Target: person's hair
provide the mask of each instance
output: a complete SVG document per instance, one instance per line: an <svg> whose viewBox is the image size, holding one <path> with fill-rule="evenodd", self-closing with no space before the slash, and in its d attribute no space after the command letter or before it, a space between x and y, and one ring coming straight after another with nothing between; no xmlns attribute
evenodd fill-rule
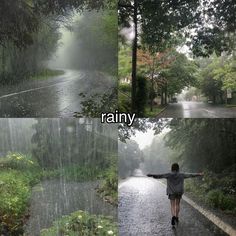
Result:
<svg viewBox="0 0 236 236"><path fill-rule="evenodd" d="M178 163L174 163L173 165L172 163L171 170L172 171L180 172L179 171L179 167Z"/></svg>

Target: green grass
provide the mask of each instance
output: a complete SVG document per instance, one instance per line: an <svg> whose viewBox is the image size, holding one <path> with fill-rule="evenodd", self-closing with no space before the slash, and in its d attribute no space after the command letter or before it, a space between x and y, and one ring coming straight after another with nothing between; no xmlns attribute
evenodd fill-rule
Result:
<svg viewBox="0 0 236 236"><path fill-rule="evenodd" d="M145 109L145 117L153 118L158 116L157 115L165 109L165 107L155 106L153 106L153 111L150 111L150 106L147 106Z"/></svg>
<svg viewBox="0 0 236 236"><path fill-rule="evenodd" d="M78 211L66 216L65 216L58 220L54 222L53 226L51 228L47 229L43 229L41 232L41 236L52 236L59 235L78 236L76 235L85 236L93 235L102 236L107 236L111 235L116 236L118 235L118 228L116 223L114 223L112 219L107 217L102 216L90 215L89 213L82 211Z"/></svg>
<svg viewBox="0 0 236 236"><path fill-rule="evenodd" d="M60 70L53 70L49 69L45 69L43 70L39 73L36 75L30 77L30 79L35 80L46 80L52 77L59 76L64 74L64 71Z"/></svg>
<svg viewBox="0 0 236 236"><path fill-rule="evenodd" d="M226 106L227 108L231 108L236 107L236 104L227 104Z"/></svg>
<svg viewBox="0 0 236 236"><path fill-rule="evenodd" d="M97 168L96 168L93 166L85 166L71 165L63 168L55 169L52 170L48 169L42 171L42 178L50 179L55 178L64 178L69 181L79 181L77 182L92 180L100 179L102 178L104 174L104 170Z"/></svg>

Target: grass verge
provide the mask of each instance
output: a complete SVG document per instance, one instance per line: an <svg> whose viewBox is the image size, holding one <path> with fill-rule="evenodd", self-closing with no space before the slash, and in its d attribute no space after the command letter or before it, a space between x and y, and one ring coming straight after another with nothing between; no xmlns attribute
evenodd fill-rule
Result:
<svg viewBox="0 0 236 236"><path fill-rule="evenodd" d="M45 69L43 70L36 75L30 77L30 79L35 80L46 80L52 77L63 75L65 72L61 70L53 70L49 69Z"/></svg>
<svg viewBox="0 0 236 236"><path fill-rule="evenodd" d="M150 111L150 107L149 106L145 108L145 117L152 118L157 117L157 115L163 111L166 107L154 106L153 107L153 111Z"/></svg>

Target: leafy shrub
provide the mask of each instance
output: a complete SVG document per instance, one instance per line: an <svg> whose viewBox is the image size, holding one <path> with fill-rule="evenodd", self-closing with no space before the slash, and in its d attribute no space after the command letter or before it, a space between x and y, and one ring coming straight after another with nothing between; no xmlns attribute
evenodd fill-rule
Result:
<svg viewBox="0 0 236 236"><path fill-rule="evenodd" d="M131 110L131 97L130 97L127 95L119 92L118 108L120 112L130 112Z"/></svg>
<svg viewBox="0 0 236 236"><path fill-rule="evenodd" d="M83 236L94 235L101 236L114 235L112 236L118 235L118 231L116 223L113 222L111 218L104 217L102 216L90 215L89 213L81 211L76 211L78 212L75 212L70 215L62 217L60 220L54 222L53 227L52 227L48 229L43 229L41 232L41 236L48 236L63 235L74 236L78 235Z"/></svg>
<svg viewBox="0 0 236 236"><path fill-rule="evenodd" d="M18 153L10 153L4 158L0 158L0 223L1 221L0 230L0 234L3 228L8 230L13 235L20 235L23 231L22 227L23 225L23 221L27 206L30 196L31 191L31 187L39 181L41 176L39 167L37 162L28 156Z"/></svg>
<svg viewBox="0 0 236 236"><path fill-rule="evenodd" d="M236 204L235 199L233 196L225 195L224 194L221 190L213 190L209 191L206 197L206 198L210 205L216 208L219 208L223 210L231 210L236 208Z"/></svg>
<svg viewBox="0 0 236 236"><path fill-rule="evenodd" d="M4 226L8 228L10 232L15 233L21 231L22 221L23 216L26 210L28 201L30 196L30 183L26 176L20 172L16 170L9 171L1 171L0 174L0 220Z"/></svg>
<svg viewBox="0 0 236 236"><path fill-rule="evenodd" d="M106 172L104 176L104 179L101 185L98 190L98 192L102 198L103 198L109 202L110 203L116 205L118 205L118 191L117 193L118 185L118 177L117 168L115 167L113 167L106 171Z"/></svg>
<svg viewBox="0 0 236 236"><path fill-rule="evenodd" d="M24 155L20 153L10 153L5 157L0 159L0 168L9 168L18 170L22 170L37 169L39 168L38 162L36 160L32 159L32 157Z"/></svg>
<svg viewBox="0 0 236 236"><path fill-rule="evenodd" d="M125 93L129 93L130 95L131 91L131 85L130 84L126 84L122 83L123 84L119 84L119 90Z"/></svg>

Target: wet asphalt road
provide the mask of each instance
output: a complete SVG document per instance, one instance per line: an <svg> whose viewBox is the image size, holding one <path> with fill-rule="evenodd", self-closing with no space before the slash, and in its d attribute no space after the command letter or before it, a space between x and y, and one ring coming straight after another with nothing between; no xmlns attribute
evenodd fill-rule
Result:
<svg viewBox="0 0 236 236"><path fill-rule="evenodd" d="M172 236L176 235L181 236L220 236L226 235L217 227L184 201L181 201L180 222L178 226L174 230L170 223L171 216L170 209L170 204L166 194L166 188L158 181L152 178L142 177L132 177L119 184L119 224L120 236Z"/></svg>
<svg viewBox="0 0 236 236"><path fill-rule="evenodd" d="M216 106L214 105L201 102L180 102L176 103L173 103L168 105L168 106L163 112L158 115L158 118L164 117L175 118L236 118L236 108L228 108L221 106Z"/></svg>
<svg viewBox="0 0 236 236"><path fill-rule="evenodd" d="M63 75L44 80L26 81L16 85L10 86L0 86L0 117L44 117L48 118L59 117L73 117L74 112L81 112L81 97L78 95L82 92L87 94L96 93L104 93L109 85L98 86L90 85L91 81L96 81L101 74L94 72L84 72L72 70L65 70L65 74Z"/></svg>

